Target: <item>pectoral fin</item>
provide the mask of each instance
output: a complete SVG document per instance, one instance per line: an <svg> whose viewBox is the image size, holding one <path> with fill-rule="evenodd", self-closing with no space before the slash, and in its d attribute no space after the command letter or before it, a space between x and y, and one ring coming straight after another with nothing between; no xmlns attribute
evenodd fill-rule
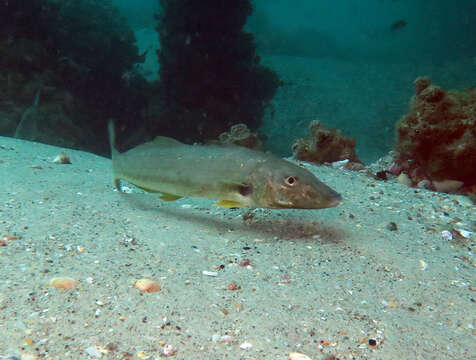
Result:
<svg viewBox="0 0 476 360"><path fill-rule="evenodd" d="M134 184L136 187L146 192L151 193L160 193L160 191L154 190L140 186L136 185L137 184Z"/></svg>
<svg viewBox="0 0 476 360"><path fill-rule="evenodd" d="M182 198L182 196L175 195L159 191L159 190L150 189L148 188L136 185L135 186L146 192L151 193L159 193L162 194L158 197L163 201L170 202L172 201L175 201Z"/></svg>
<svg viewBox="0 0 476 360"><path fill-rule="evenodd" d="M246 206L246 205L237 201L229 200L221 200L213 205L227 208L229 208L241 207Z"/></svg>

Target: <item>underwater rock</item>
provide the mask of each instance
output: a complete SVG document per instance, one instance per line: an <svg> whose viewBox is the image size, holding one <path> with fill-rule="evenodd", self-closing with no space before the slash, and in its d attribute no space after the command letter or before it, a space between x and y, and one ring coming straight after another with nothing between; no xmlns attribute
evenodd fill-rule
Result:
<svg viewBox="0 0 476 360"><path fill-rule="evenodd" d="M254 149L262 148L262 145L257 135L248 128L246 124L236 124L231 127L230 131L220 134L219 139L220 144L232 144L249 148Z"/></svg>
<svg viewBox="0 0 476 360"><path fill-rule="evenodd" d="M339 161L348 160L348 164L357 163L362 163L355 152L355 140L343 135L339 130L326 127L316 120L309 124L311 136L303 138L297 139L292 146L292 150L296 159L311 162L318 164L331 163Z"/></svg>
<svg viewBox="0 0 476 360"><path fill-rule="evenodd" d="M472 88L460 91L453 90L447 92L441 88L432 84L427 77L419 77L414 82L416 94L412 99L410 105L410 113L404 116L397 124L397 137L396 148L398 152L397 163L399 167L405 170L415 184L426 178L434 182L450 179L462 182L466 188L476 184L475 170L476 166L476 90ZM441 191L445 189L440 187Z"/></svg>

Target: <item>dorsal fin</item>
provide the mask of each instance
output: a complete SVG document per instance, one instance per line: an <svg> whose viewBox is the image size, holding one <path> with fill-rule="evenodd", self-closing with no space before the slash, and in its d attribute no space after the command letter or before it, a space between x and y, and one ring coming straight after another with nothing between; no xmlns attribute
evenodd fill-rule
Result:
<svg viewBox="0 0 476 360"><path fill-rule="evenodd" d="M137 146L135 149L144 149L161 147L164 148L185 145L179 141L172 138L161 136L157 136L157 137L150 141Z"/></svg>
<svg viewBox="0 0 476 360"><path fill-rule="evenodd" d="M183 143L179 141L169 137L162 136L158 136L148 143L148 144L156 146L167 147L173 146L184 145Z"/></svg>

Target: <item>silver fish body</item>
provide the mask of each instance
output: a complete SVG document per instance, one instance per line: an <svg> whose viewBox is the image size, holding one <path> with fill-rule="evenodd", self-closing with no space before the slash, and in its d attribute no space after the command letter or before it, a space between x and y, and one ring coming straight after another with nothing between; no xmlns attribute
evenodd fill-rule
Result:
<svg viewBox="0 0 476 360"><path fill-rule="evenodd" d="M184 196L200 197L218 200L218 206L233 207L242 206L279 209L283 208L316 209L326 208L338 205L341 201L340 195L315 177L312 173L290 162L273 155L236 146L198 145L187 145L170 138L160 137L120 154L114 148L114 129L111 122L109 128L115 185L120 190L119 180L124 180L150 192L161 193L164 200L175 200Z"/></svg>

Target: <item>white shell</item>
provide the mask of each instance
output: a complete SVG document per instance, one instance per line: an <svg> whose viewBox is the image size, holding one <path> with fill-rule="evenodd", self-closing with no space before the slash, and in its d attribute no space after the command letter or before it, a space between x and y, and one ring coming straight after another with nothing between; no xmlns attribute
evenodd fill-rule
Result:
<svg viewBox="0 0 476 360"><path fill-rule="evenodd" d="M206 270L201 273L206 276L214 277L218 276L218 273L217 272L207 271Z"/></svg>
<svg viewBox="0 0 476 360"><path fill-rule="evenodd" d="M468 230L459 229L455 229L460 235L467 239L470 238L473 233L474 232L466 231Z"/></svg>
<svg viewBox="0 0 476 360"><path fill-rule="evenodd" d="M252 348L252 344L248 342L245 342L240 345L240 349L244 350L248 350Z"/></svg>
<svg viewBox="0 0 476 360"><path fill-rule="evenodd" d="M296 352L293 352L289 354L289 359L292 360L313 360L310 357L304 354Z"/></svg>
<svg viewBox="0 0 476 360"><path fill-rule="evenodd" d="M442 237L446 240L451 241L453 240L453 236L451 232L447 230L445 230L441 232Z"/></svg>

